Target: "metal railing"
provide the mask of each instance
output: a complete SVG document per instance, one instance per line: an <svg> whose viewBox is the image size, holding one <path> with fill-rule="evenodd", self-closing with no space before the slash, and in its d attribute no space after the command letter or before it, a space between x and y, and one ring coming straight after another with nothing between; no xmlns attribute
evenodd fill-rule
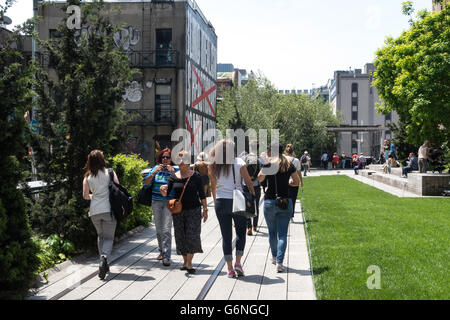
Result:
<svg viewBox="0 0 450 320"><path fill-rule="evenodd" d="M173 67L178 67L178 51L174 50L166 50L160 49L162 50L138 51L129 53L130 60L130 64L132 67L143 68Z"/></svg>
<svg viewBox="0 0 450 320"><path fill-rule="evenodd" d="M173 110L165 110L143 109L126 109L127 114L132 118L128 124L130 126L138 126L161 125L168 125L175 126L177 118L177 111L172 109Z"/></svg>

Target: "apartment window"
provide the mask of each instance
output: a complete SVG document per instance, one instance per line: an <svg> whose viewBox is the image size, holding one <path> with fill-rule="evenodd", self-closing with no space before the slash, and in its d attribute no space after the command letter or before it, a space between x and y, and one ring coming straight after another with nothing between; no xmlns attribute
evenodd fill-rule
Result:
<svg viewBox="0 0 450 320"><path fill-rule="evenodd" d="M357 93L358 91L358 84L356 83L352 83L352 93L355 92Z"/></svg>
<svg viewBox="0 0 450 320"><path fill-rule="evenodd" d="M172 29L156 29L156 65L167 65L173 63L172 54Z"/></svg>
<svg viewBox="0 0 450 320"><path fill-rule="evenodd" d="M352 111L352 121L356 120L357 122L358 118L358 111Z"/></svg>
<svg viewBox="0 0 450 320"><path fill-rule="evenodd" d="M155 113L155 121L171 121L171 86L167 85L157 85L156 90Z"/></svg>

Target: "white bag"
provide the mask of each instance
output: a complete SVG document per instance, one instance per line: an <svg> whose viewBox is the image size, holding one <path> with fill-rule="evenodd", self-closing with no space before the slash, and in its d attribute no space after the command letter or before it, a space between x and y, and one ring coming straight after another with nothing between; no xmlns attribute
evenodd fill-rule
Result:
<svg viewBox="0 0 450 320"><path fill-rule="evenodd" d="M242 191L238 190L239 189L234 189L233 192L233 208L232 213L234 214L239 213L246 212L246 201Z"/></svg>

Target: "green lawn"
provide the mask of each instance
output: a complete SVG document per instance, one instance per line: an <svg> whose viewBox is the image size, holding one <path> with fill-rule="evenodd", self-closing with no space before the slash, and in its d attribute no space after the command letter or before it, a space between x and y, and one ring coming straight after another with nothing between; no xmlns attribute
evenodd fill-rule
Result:
<svg viewBox="0 0 450 320"><path fill-rule="evenodd" d="M345 176L330 176L328 177L309 177L304 179L303 205L308 229L311 253L317 299L450 299L450 199L415 199L399 198ZM368 289L367 282L372 273L367 272L369 266L378 266L380 270L380 281L381 289Z"/></svg>

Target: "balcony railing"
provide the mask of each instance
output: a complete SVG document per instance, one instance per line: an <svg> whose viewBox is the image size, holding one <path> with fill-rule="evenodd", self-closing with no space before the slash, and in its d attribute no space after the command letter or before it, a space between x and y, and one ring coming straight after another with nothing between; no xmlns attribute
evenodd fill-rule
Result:
<svg viewBox="0 0 450 320"><path fill-rule="evenodd" d="M179 58L178 51L174 50L154 50L150 51L140 51L132 52L128 53L129 58L131 67L140 68L160 68L164 67L169 68L174 68L179 66L178 62ZM37 51L35 54L37 62L40 62L41 66L45 68L54 68L54 62L48 54L43 54ZM31 60L32 52L22 52L26 60L27 61Z"/></svg>
<svg viewBox="0 0 450 320"><path fill-rule="evenodd" d="M130 64L132 67L143 68L174 67L178 67L178 51L174 50L153 50L151 51L138 51L129 53L130 60Z"/></svg>
<svg viewBox="0 0 450 320"><path fill-rule="evenodd" d="M165 125L176 126L176 118L177 114L176 110L165 110L143 109L126 109L126 113L127 112L131 119L128 125L131 126L144 126Z"/></svg>

